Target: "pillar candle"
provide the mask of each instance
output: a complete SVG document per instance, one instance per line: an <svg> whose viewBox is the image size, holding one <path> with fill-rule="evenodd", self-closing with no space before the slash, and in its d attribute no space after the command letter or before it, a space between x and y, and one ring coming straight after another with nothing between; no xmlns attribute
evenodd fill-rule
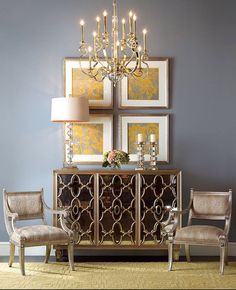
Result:
<svg viewBox="0 0 236 290"><path fill-rule="evenodd" d="M143 136L143 134L138 134L138 143L142 143L144 141Z"/></svg>
<svg viewBox="0 0 236 290"><path fill-rule="evenodd" d="M150 137L150 141L151 143L155 143L156 141L156 135L155 134L151 134Z"/></svg>

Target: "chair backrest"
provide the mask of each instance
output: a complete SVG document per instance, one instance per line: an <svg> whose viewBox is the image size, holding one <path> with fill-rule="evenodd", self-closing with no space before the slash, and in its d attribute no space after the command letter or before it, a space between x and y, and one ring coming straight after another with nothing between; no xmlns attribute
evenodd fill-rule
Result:
<svg viewBox="0 0 236 290"><path fill-rule="evenodd" d="M232 210L232 189L227 192L210 192L194 191L192 188L191 193L191 201L190 218L199 219L219 220L223 220L230 219Z"/></svg>
<svg viewBox="0 0 236 290"><path fill-rule="evenodd" d="M43 195L43 189L42 191L32 192L6 192L4 189L4 202L5 202L4 206L8 208L8 210L12 213L17 213L19 217L19 220L24 220L43 219L44 217Z"/></svg>

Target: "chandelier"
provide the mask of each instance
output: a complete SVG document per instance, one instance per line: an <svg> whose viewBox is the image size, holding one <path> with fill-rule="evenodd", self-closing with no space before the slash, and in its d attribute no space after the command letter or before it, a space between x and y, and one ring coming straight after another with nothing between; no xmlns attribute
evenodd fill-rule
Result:
<svg viewBox="0 0 236 290"><path fill-rule="evenodd" d="M123 37L119 38L119 22L117 14L117 4L116 0L113 0L112 30L110 34L107 28L108 15L107 11L103 11L103 32L101 32L101 19L98 15L96 19L97 25L97 30L93 32L93 46L89 46L85 40L84 28L85 24L84 20L80 20L81 32L82 36L79 49L80 55L80 68L83 73L101 83L106 77L113 82L114 86L125 77L131 77L135 78L146 77L148 73L148 69L147 30L143 29L143 47L139 44L137 36L137 17L131 10L129 13L129 31L127 31L126 20L122 18L122 27L120 31ZM86 69L81 63L85 58L89 60L89 64Z"/></svg>

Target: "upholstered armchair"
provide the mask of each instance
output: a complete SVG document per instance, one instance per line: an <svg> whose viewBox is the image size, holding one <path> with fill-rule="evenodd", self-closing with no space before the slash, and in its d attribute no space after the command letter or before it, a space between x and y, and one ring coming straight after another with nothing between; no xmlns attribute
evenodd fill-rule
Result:
<svg viewBox="0 0 236 290"><path fill-rule="evenodd" d="M19 249L19 255L20 267L22 275L25 275L25 267L24 263L25 257L25 247L32 247L46 245L46 252L45 263L48 263L49 258L52 245L68 245L68 253L70 266L71 270L74 270L74 240L73 232L66 226L65 219L67 212L66 210L52 210L45 203L43 195L43 190L36 192L7 192L3 189L3 202L5 222L6 228L9 235L10 247L10 253L9 266L11 267L14 261L15 247L16 245ZM61 228L51 226L47 225L45 214L45 210L49 211L53 214L59 215ZM16 227L16 221L21 221L25 220L42 220L43 224L41 225L34 225L22 227Z"/></svg>
<svg viewBox="0 0 236 290"><path fill-rule="evenodd" d="M173 245L184 245L187 261L190 262L190 245L211 246L216 246L220 248L220 273L224 274L224 264L228 264L228 236L230 228L232 205L232 189L227 192L202 192L191 190L190 202L187 209L183 211L179 211L175 209L170 210L170 217L167 223L165 224L168 237L168 239L169 272L172 270L173 260ZM207 225L192 225L192 219L203 220L222 220L226 223L224 229L215 226ZM188 226L178 229L178 216L186 214L189 213L188 220Z"/></svg>

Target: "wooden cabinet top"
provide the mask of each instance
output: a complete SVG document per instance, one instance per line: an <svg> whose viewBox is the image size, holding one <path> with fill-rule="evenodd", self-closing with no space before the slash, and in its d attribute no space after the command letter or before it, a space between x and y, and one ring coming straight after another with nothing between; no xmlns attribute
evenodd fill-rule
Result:
<svg viewBox="0 0 236 290"><path fill-rule="evenodd" d="M106 170L102 169L95 170L81 170L77 168L63 168L61 169L53 170L54 174L94 174L99 173L97 174L105 175L105 174L109 175L118 174L116 175L123 174L136 174L138 173L144 175L177 175L181 173L181 170L174 169L172 170L155 170L157 171L149 170L140 171L132 170L114 170L110 169Z"/></svg>

